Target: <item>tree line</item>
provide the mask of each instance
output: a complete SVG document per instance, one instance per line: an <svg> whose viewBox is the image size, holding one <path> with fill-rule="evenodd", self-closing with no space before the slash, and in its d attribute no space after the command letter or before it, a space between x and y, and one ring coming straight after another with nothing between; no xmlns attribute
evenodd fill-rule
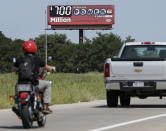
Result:
<svg viewBox="0 0 166 131"><path fill-rule="evenodd" d="M48 56L51 56L51 60L48 59L48 64L55 66L56 66L58 72L63 72L68 73L72 72L77 73L75 72L83 73L87 72L96 71L102 72L104 68L103 69L104 62L106 58L114 56L118 54L119 50L124 42L135 41L131 36L126 37L124 41L122 38L116 34L111 33L105 34L98 33L98 34L99 35L91 40L85 38L85 42L82 44L77 44L70 41L65 34L60 34L54 33L56 34L49 34L47 37L48 52ZM3 73L11 72L11 69L13 65L13 58L19 57L19 56L23 55L22 50L22 45L24 41L24 40L19 39L11 40L13 39L6 37L1 31L0 34L0 72ZM45 34L42 34L37 37L32 39L33 38L29 39L32 40L36 42L38 49L38 55L42 57L45 61Z"/></svg>

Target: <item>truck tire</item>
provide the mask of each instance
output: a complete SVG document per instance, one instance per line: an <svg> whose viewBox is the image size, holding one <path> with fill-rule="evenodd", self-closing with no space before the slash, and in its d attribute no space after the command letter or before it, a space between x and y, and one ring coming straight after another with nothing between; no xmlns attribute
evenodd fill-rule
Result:
<svg viewBox="0 0 166 131"><path fill-rule="evenodd" d="M126 94L125 92L121 92L120 95L120 102L121 106L129 106L130 105L130 101L131 99L130 95Z"/></svg>
<svg viewBox="0 0 166 131"><path fill-rule="evenodd" d="M117 107L118 103L118 92L114 90L108 90L106 91L107 105L109 107Z"/></svg>

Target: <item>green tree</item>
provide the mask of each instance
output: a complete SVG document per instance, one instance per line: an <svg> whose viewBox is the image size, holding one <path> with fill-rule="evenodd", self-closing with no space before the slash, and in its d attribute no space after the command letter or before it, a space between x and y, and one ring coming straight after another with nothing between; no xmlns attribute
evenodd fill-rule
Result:
<svg viewBox="0 0 166 131"><path fill-rule="evenodd" d="M121 37L112 33L108 34L104 34L98 33L98 37L94 38L92 42L92 49L93 49L91 53L91 61L90 59L91 63L91 70L94 71L103 71L103 65L106 58L111 57L118 54L119 50L121 47L123 42L121 38L119 38Z"/></svg>
<svg viewBox="0 0 166 131"><path fill-rule="evenodd" d="M119 50L122 45L123 42L131 42L136 40L130 36L126 37L126 39L122 40L120 36L117 35L112 33L104 34L98 33L97 37L90 40L86 38L85 42L82 44L75 44L68 40L66 35L64 34L59 34L55 33L53 34L48 34L47 37L47 44L48 50L47 54L53 58L50 61L48 58L48 63L57 67L57 71L60 72L80 72L99 71L103 71L103 67L105 59L109 57L111 57L118 54ZM13 64L12 61L13 58L16 57L23 55L22 50L22 45L24 41L25 40L17 39L13 40L9 38L7 38L1 31L0 34L0 72L10 72ZM42 34L37 37L33 39L29 39L32 40L36 42L38 49L38 55L42 57L45 61L45 46L46 38L45 34Z"/></svg>
<svg viewBox="0 0 166 131"><path fill-rule="evenodd" d="M126 39L124 41L124 43L129 42L134 42L135 40L136 39L132 38L132 36L130 36L126 37Z"/></svg>
<svg viewBox="0 0 166 131"><path fill-rule="evenodd" d="M9 72L7 71L11 70L12 62L12 57L11 59L12 52L11 54L12 47L11 49L12 44L12 40L8 38L1 32L0 33L0 53L1 51L0 56L0 72Z"/></svg>
<svg viewBox="0 0 166 131"><path fill-rule="evenodd" d="M75 67L75 71L77 72L81 72L85 73L86 72L91 71L90 68L91 63L90 58L91 53L92 49L92 45L90 41L87 41L83 44L76 45L77 49L76 47L76 52L75 57L76 55L75 61L75 65L74 63Z"/></svg>

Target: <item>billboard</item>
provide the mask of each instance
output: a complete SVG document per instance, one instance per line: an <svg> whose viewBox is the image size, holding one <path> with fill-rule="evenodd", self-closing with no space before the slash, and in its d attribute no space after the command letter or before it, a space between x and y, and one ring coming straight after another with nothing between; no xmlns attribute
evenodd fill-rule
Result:
<svg viewBox="0 0 166 131"><path fill-rule="evenodd" d="M113 26L111 25L115 23L114 17L115 19L114 12L114 5L52 5L48 6L48 25L50 25L57 28L59 27L70 28L79 28L83 27L88 28L107 26Z"/></svg>

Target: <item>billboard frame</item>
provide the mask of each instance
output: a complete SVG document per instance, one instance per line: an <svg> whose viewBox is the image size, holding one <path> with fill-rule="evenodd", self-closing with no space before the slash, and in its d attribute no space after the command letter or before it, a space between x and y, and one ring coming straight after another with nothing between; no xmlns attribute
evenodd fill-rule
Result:
<svg viewBox="0 0 166 131"><path fill-rule="evenodd" d="M80 44L83 43L83 30L111 30L112 28L112 26L115 22L115 9L114 5L52 5L48 5L47 7L47 28L44 30L79 30L79 42ZM105 22L105 24L102 23L104 23L102 20L101 25L99 21L97 24L91 24L91 20L88 24L79 24L79 21L78 23L74 25L74 24L72 25L71 23L67 23L67 24L62 22L61 24L61 22L56 24L57 23L53 24L49 24L52 22L48 21L52 18L57 18L61 16L52 16L52 17L50 16L51 12L50 10L51 6L53 7L51 8L55 8L53 6L57 7L56 8L56 14L58 10L59 11L57 6L69 6L73 7L77 6L84 7L101 7L103 6L103 8L106 7L110 7L109 9L113 10L111 11L113 12L109 14L113 16L108 18L109 19L113 20L110 22ZM75 16L72 14L74 13L72 9L71 13L72 12L71 16L68 17L64 16L64 18L69 18L73 19L71 17L73 16L75 19L80 17L82 18L84 17L80 15L79 17ZM94 18L94 14L92 16L88 16L86 13L87 16L83 18L90 18L93 17L92 20L97 19L96 16ZM102 16L104 20L107 19ZM106 14L108 15L108 11ZM49 25L50 27L49 29L48 27ZM99 18L100 20L102 19L100 18ZM113 24L108 24L111 23Z"/></svg>

